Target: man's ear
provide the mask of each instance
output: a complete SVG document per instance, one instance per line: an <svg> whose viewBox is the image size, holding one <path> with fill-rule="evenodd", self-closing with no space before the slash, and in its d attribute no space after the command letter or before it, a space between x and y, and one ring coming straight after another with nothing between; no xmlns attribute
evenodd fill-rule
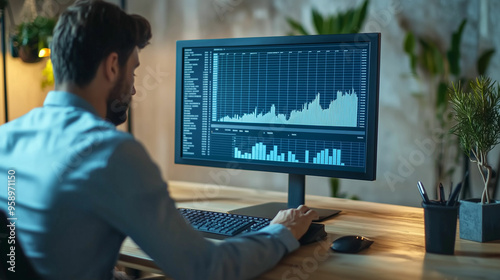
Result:
<svg viewBox="0 0 500 280"><path fill-rule="evenodd" d="M119 73L119 69L118 55L116 52L112 52L105 58L104 63L104 71L106 80L110 82L114 82L118 79Z"/></svg>

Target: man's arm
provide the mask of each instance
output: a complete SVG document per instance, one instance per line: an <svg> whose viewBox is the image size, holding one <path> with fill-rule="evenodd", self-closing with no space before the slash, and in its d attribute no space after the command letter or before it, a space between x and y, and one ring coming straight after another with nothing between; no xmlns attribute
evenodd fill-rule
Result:
<svg viewBox="0 0 500 280"><path fill-rule="evenodd" d="M121 144L109 159L106 178L107 184L102 198L108 205L109 211L100 214L116 228L132 238L157 264L165 273L176 279L247 279L256 276L273 267L285 254L298 248L299 244L297 240L307 230L312 218L303 214L304 210L282 212L273 222L274 224L257 233L238 238L227 239L225 242L215 243L205 240L200 233L193 229L178 212L157 167L151 160L142 145L132 139Z"/></svg>

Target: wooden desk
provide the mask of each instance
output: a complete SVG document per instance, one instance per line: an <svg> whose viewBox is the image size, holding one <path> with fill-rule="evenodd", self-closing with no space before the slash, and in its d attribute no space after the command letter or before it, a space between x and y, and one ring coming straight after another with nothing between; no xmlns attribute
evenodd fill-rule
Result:
<svg viewBox="0 0 500 280"><path fill-rule="evenodd" d="M500 241L485 243L479 243L460 239L457 232L455 255L448 256L425 253L423 209L418 208L314 196L307 196L306 204L313 207L339 209L343 211L338 215L324 222L329 236L325 241L304 246L282 259L278 266L257 278L262 279L298 280L309 279L473 279L500 279ZM245 206L274 201L287 201L285 193L178 182L169 182L170 193L177 202L177 206L216 211L226 211ZM343 235L364 235L375 240L374 244L368 249L357 254L342 254L331 251L329 247L332 241ZM127 238L121 249L120 264L131 267L159 272L154 262Z"/></svg>

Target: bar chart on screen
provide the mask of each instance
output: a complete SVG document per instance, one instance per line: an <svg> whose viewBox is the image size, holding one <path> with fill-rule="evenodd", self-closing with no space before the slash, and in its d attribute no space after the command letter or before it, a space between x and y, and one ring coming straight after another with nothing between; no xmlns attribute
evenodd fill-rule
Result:
<svg viewBox="0 0 500 280"><path fill-rule="evenodd" d="M339 141L306 140L302 139L295 140L275 138L259 139L255 137L233 137L233 158L238 159L287 162L292 163L333 165L342 166L350 166L355 167L364 165L364 161L361 155L364 151L364 146L362 143Z"/></svg>

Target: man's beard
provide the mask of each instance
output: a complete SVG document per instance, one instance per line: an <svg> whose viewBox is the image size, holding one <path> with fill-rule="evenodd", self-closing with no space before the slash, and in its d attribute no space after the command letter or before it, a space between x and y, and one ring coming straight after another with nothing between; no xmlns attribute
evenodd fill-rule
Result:
<svg viewBox="0 0 500 280"><path fill-rule="evenodd" d="M127 112L129 105L130 100L123 100L123 96L127 96L125 92L129 87L125 84L125 75L121 74L118 79L117 83L115 85L111 90L107 101L107 105L106 120L112 123L117 126L123 123L127 120Z"/></svg>

